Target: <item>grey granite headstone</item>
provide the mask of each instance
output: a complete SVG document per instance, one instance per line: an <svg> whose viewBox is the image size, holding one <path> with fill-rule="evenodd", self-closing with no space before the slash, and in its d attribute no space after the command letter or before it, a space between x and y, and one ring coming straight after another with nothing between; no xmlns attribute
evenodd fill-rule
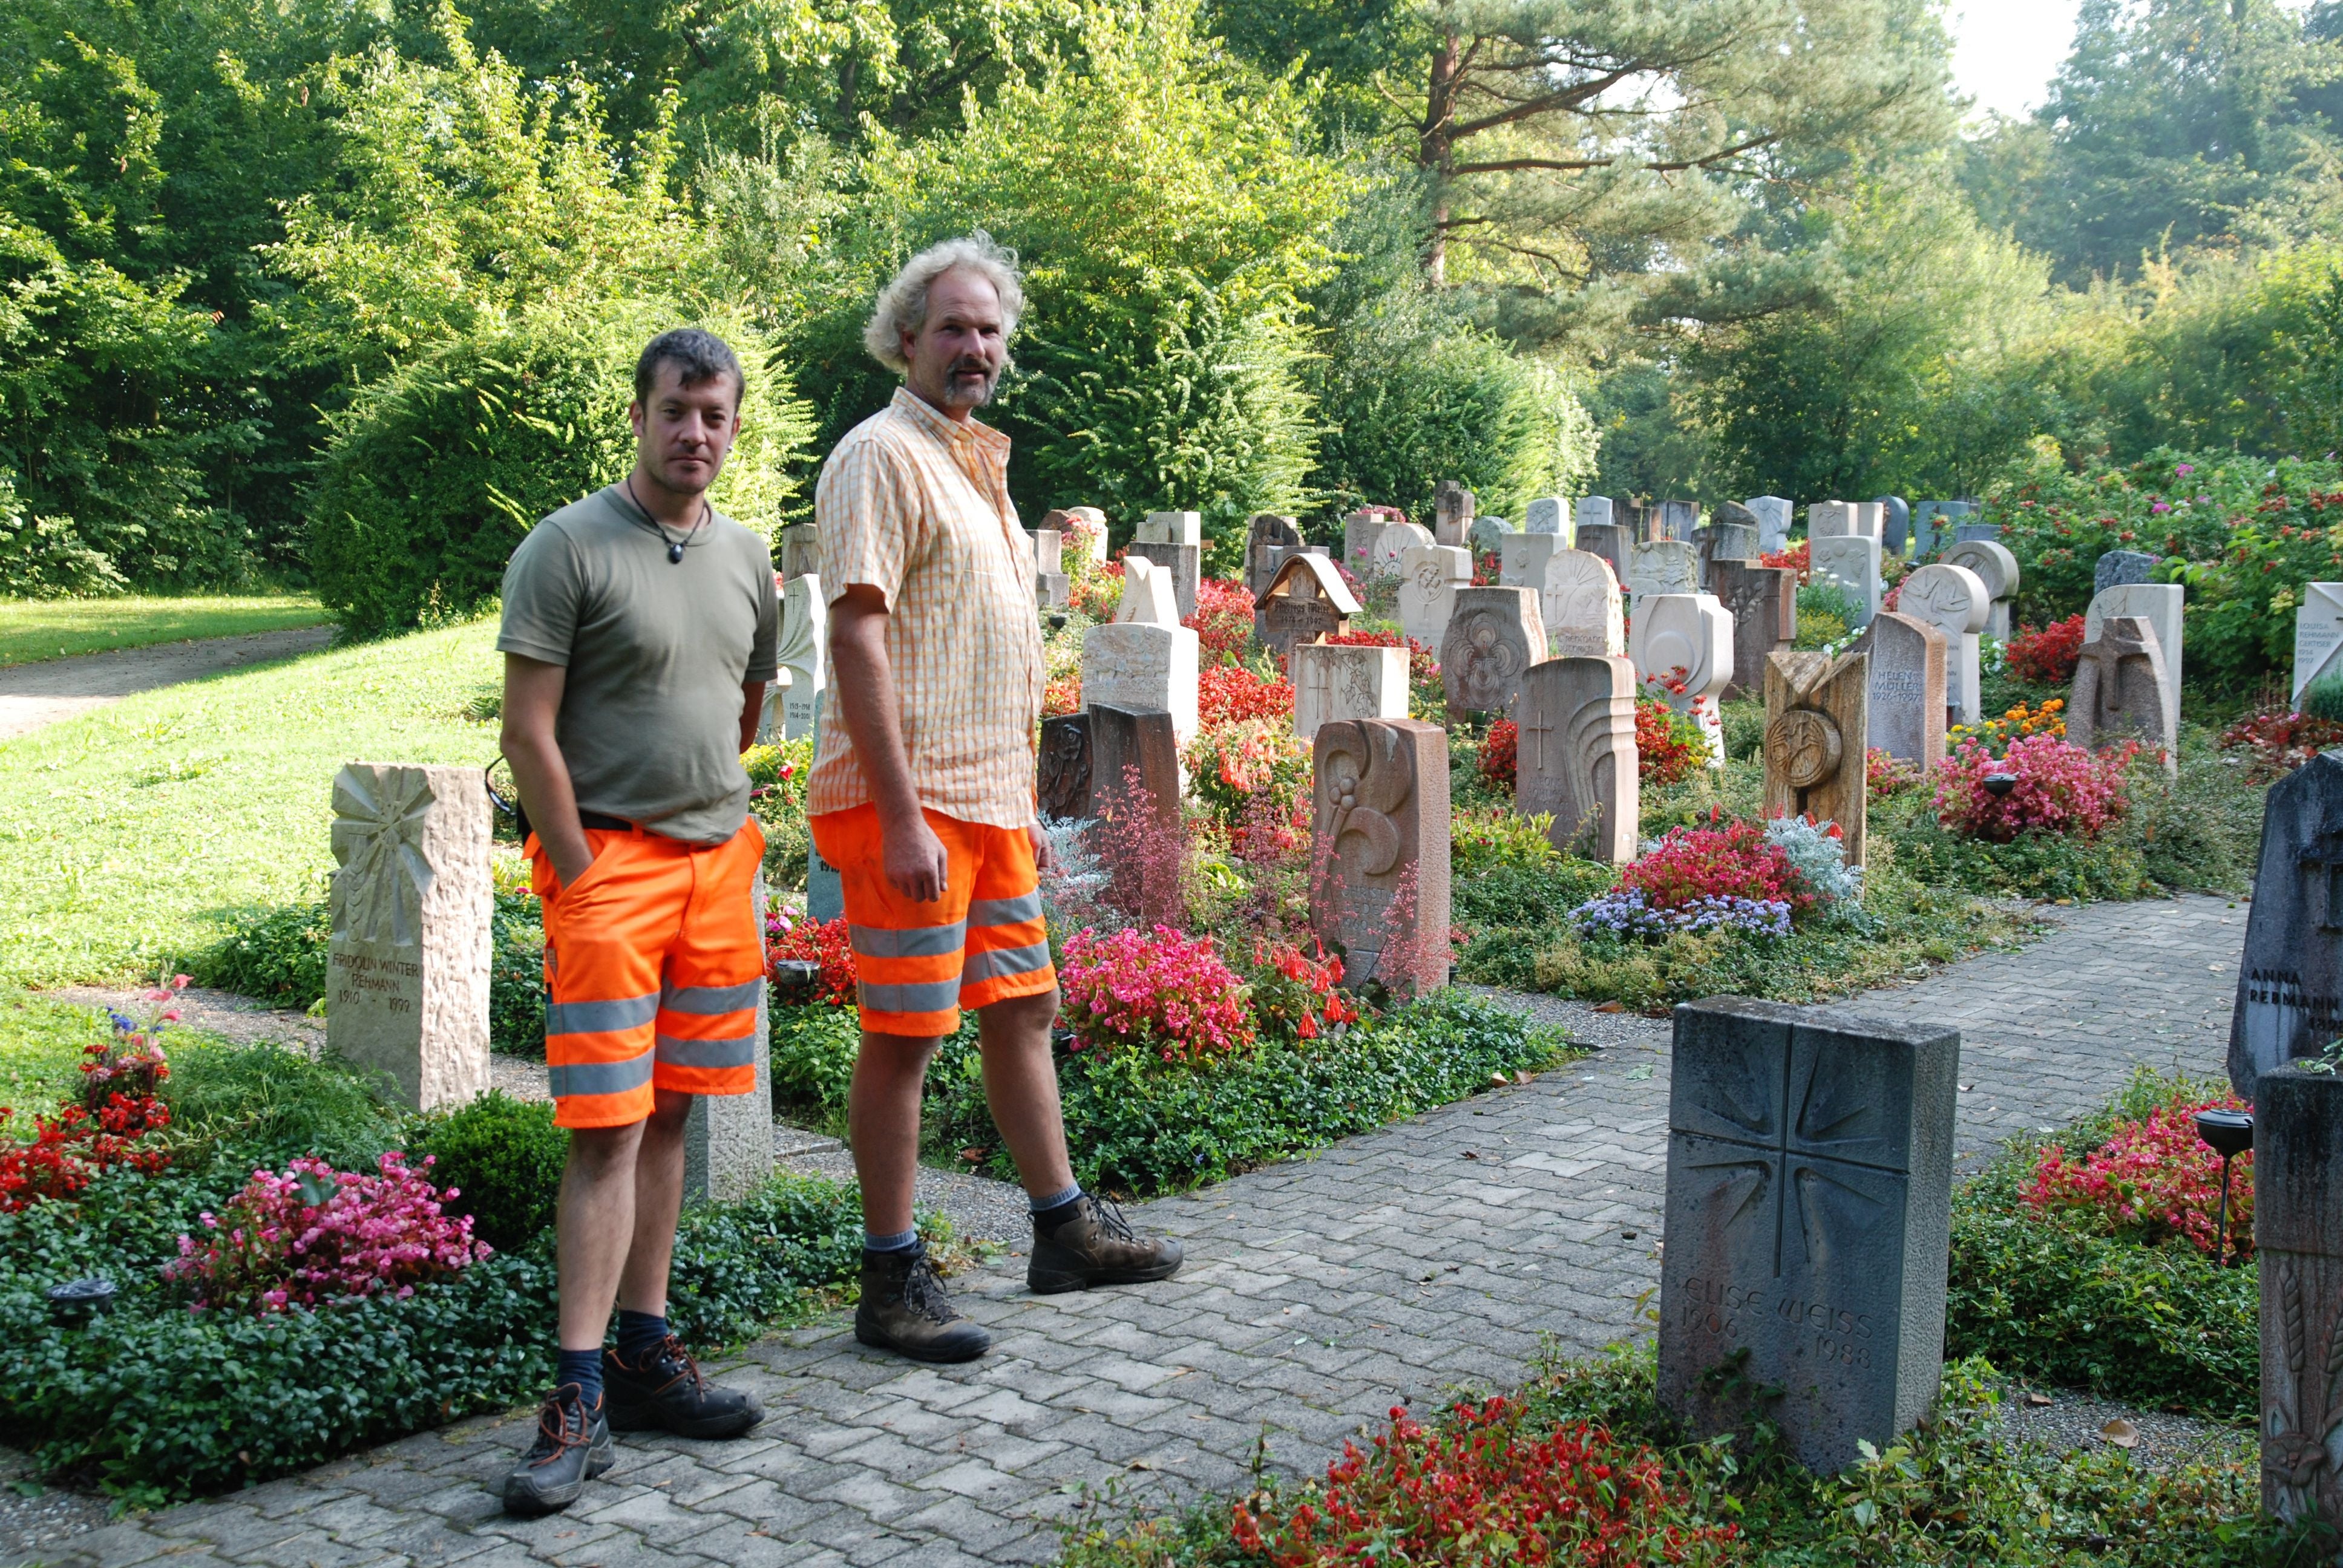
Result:
<svg viewBox="0 0 2343 1568"><path fill-rule="evenodd" d="M1467 529L1468 547L1476 553L1493 554L1500 551L1510 531L1506 527L1504 519L1493 517L1476 517Z"/></svg>
<svg viewBox="0 0 2343 1568"><path fill-rule="evenodd" d="M2000 525L1983 523L1962 522L1956 528L1956 541L1960 542L1997 540L2000 531Z"/></svg>
<svg viewBox="0 0 2343 1568"><path fill-rule="evenodd" d="M2329 1546L2316 1558L2331 1563L2333 1531L2343 1524L2343 1472L2330 1459L2343 1437L2343 1077L2287 1068L2271 1070L2258 1081L2253 1133L2253 1227L2259 1302L2261 1496L2264 1512L2289 1524L2316 1520L2328 1526Z"/></svg>
<svg viewBox="0 0 2343 1568"><path fill-rule="evenodd" d="M2096 562L2094 586L2096 593L2111 588L2148 583L2159 558L2144 552L2129 550L2115 550L2103 553Z"/></svg>
<svg viewBox="0 0 2343 1568"><path fill-rule="evenodd" d="M1789 498L1767 496L1750 498L1745 505L1758 520L1762 553L1776 553L1785 548L1793 518L1794 504Z"/></svg>
<svg viewBox="0 0 2343 1568"><path fill-rule="evenodd" d="M1574 507L1574 525L1579 530L1591 526L1606 527L1614 525L1614 504L1609 497L1591 496L1579 498ZM1577 548L1586 548L1582 541Z"/></svg>
<svg viewBox="0 0 2343 1568"><path fill-rule="evenodd" d="M2257 1077L2296 1057L2315 1054L2343 1031L2343 755L2321 754L2268 789L2258 867L2244 938L2227 1056L2229 1078L2241 1097L2257 1101Z"/></svg>
<svg viewBox="0 0 2343 1568"><path fill-rule="evenodd" d="M1926 773L1935 769L1946 756L1947 640L1937 628L1917 618L1883 610L1875 616L1853 647L1868 654L1868 743Z"/></svg>
<svg viewBox="0 0 2343 1568"><path fill-rule="evenodd" d="M1525 509L1523 529L1526 533L1563 535L1567 538L1572 533L1568 513L1570 504L1565 498L1549 496L1530 499Z"/></svg>
<svg viewBox="0 0 2343 1568"><path fill-rule="evenodd" d="M1615 578L1625 583L1634 544L1630 529L1624 526L1607 523L1592 523L1581 520L1576 530L1576 548L1602 557L1610 563Z"/></svg>
<svg viewBox="0 0 2343 1568"><path fill-rule="evenodd" d="M1656 538L1689 543L1699 520L1699 508L1696 503L1689 500L1669 499L1655 503L1658 521Z"/></svg>
<svg viewBox="0 0 2343 1568"><path fill-rule="evenodd" d="M1849 1011L1718 996L1675 1008L1659 1348L1659 1401L1698 1437L1742 1428L1755 1416L1775 1422L1793 1455L1816 1473L1832 1474L1858 1461L1863 1441L1883 1449L1930 1411L1941 1382L1959 1039L1957 1030L1869 1020Z"/></svg>
<svg viewBox="0 0 2343 1568"><path fill-rule="evenodd" d="M1901 557L1904 552L1909 528L1910 508L1903 498L1890 495L1878 498L1875 503L1883 508L1882 536L1883 548L1886 553Z"/></svg>

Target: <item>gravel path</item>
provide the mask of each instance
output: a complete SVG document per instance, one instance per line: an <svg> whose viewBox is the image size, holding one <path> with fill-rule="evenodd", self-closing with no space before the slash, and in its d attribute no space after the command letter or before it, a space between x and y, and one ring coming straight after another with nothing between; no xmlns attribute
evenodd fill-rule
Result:
<svg viewBox="0 0 2343 1568"><path fill-rule="evenodd" d="M321 626L216 638L207 638L69 657L0 669L0 741L15 738L139 692L190 681L226 671L298 657L330 646L334 628Z"/></svg>

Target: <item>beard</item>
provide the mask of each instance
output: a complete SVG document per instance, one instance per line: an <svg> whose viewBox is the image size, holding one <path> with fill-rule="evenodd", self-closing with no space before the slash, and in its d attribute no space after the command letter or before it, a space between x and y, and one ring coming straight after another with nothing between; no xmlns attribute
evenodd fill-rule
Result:
<svg viewBox="0 0 2343 1568"><path fill-rule="evenodd" d="M956 407L980 407L987 406L993 399L1001 372L976 363L964 362L954 366L947 375L943 390L948 404ZM964 374L971 374L981 378L974 385L962 378Z"/></svg>

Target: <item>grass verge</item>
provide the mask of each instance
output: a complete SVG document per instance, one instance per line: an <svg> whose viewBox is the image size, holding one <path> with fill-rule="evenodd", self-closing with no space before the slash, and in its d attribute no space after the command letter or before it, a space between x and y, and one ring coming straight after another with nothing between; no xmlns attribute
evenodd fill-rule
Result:
<svg viewBox="0 0 2343 1568"><path fill-rule="evenodd" d="M323 606L306 593L238 596L137 597L49 600L0 600L0 668L82 654L142 647L189 639L236 636L320 625L329 618Z"/></svg>

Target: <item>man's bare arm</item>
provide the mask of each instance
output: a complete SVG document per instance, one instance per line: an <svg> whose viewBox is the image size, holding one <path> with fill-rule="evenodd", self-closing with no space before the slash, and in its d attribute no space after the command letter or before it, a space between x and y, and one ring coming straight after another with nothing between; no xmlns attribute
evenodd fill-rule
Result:
<svg viewBox="0 0 2343 1568"><path fill-rule="evenodd" d="M532 828L549 858L559 886L566 887L590 866L595 854L581 828L571 777L556 739L556 723L566 684L566 668L507 653L500 747L511 769Z"/></svg>
<svg viewBox="0 0 2343 1568"><path fill-rule="evenodd" d="M756 744L757 732L761 720L767 681L744 681L743 686L743 705L740 720L739 749L745 752Z"/></svg>
<svg viewBox="0 0 2343 1568"><path fill-rule="evenodd" d="M917 901L931 901L941 898L948 877L948 856L921 813L902 737L900 706L884 643L889 614L883 594L873 586L850 584L830 607L831 711L844 725L871 792L881 831L884 873L900 895Z"/></svg>

